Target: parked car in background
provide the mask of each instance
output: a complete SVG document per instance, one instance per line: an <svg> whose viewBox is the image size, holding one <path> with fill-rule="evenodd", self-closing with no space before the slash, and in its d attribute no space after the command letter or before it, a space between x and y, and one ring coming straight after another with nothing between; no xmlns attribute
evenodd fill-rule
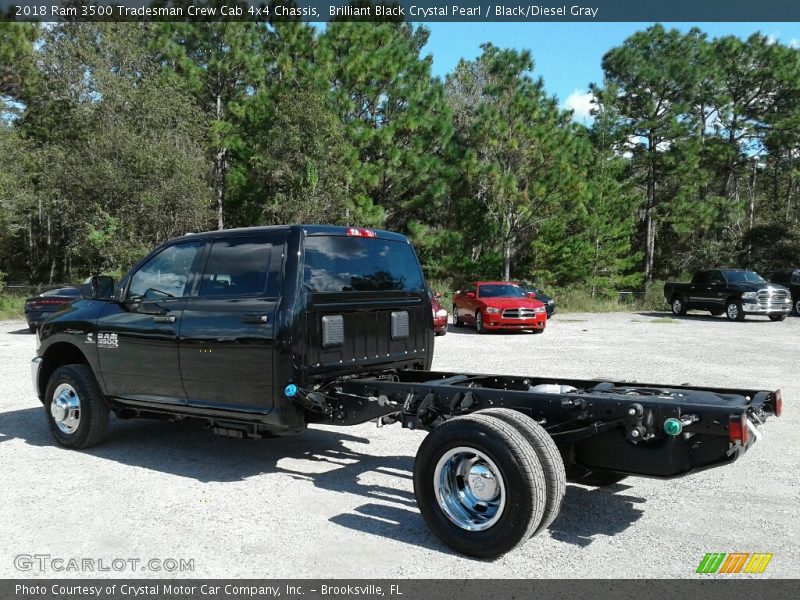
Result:
<svg viewBox="0 0 800 600"><path fill-rule="evenodd" d="M788 269L771 273L767 277L768 281L784 286L790 291L792 299L792 305L796 315L800 317L800 269Z"/></svg>
<svg viewBox="0 0 800 600"><path fill-rule="evenodd" d="M471 284L466 290L457 292L454 297L453 322L455 326L474 325L479 333L495 330L531 330L535 333L543 333L547 319L545 304L538 299L530 297L526 291L515 283L498 281L484 281Z"/></svg>
<svg viewBox="0 0 800 600"><path fill-rule="evenodd" d="M683 315L689 310L708 310L715 316L724 313L730 321L743 321L746 315L765 315L774 321L784 320L791 310L791 296L789 290L783 286L770 283L753 271L738 269L718 269L699 271L695 273L690 283L666 283L664 289L664 295L674 314Z"/></svg>
<svg viewBox="0 0 800 600"><path fill-rule="evenodd" d="M80 289L72 286L67 286L48 290L38 295L27 299L24 306L24 311L27 323L31 332L35 332L38 326L49 314L54 312L64 305L80 298Z"/></svg>
<svg viewBox="0 0 800 600"><path fill-rule="evenodd" d="M520 282L519 285L527 292L529 296L533 297L541 301L545 305L547 318L549 319L555 312L556 306L555 301L547 294L534 284L524 282Z"/></svg>
<svg viewBox="0 0 800 600"><path fill-rule="evenodd" d="M439 302L443 295L441 292L434 292L428 287L428 293L430 297L431 301L434 325L434 334L437 336L442 336L447 333L448 321L449 316L447 311Z"/></svg>

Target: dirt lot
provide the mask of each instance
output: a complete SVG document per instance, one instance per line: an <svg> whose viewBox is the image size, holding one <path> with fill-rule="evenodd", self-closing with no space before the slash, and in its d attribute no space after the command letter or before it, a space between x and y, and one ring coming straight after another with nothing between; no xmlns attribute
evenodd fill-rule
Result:
<svg viewBox="0 0 800 600"><path fill-rule="evenodd" d="M763 577L800 577L799 471L800 317L776 324L757 317L740 324L700 315L674 319L656 314L556 315L543 335L518 334L478 336L471 330L452 330L437 342L434 369L562 376L784 389L785 416L767 423L766 438L734 465L668 482L633 477L604 490L569 484L563 511L548 531L495 562L480 562L453 554L428 532L415 506L411 478L415 451L424 434L371 424L345 429L318 427L300 436L268 441L242 441L214 436L198 424L114 421L109 441L84 453L62 450L52 443L41 407L32 390L28 368L36 341L21 321L0 322L0 564L0 577L39 576L164 576L170 573L134 570L100 572L18 571L13 557L21 554L104 560L107 567L112 559L194 559L194 570L173 575L204 577L691 577L705 552L770 552L775 554Z"/></svg>

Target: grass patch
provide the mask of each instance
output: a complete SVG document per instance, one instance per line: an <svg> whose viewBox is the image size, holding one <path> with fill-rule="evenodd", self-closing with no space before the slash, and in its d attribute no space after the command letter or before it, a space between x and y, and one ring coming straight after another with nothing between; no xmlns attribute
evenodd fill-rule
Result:
<svg viewBox="0 0 800 600"><path fill-rule="evenodd" d="M0 295L0 320L16 319L23 318L24 313L25 296L7 295Z"/></svg>
<svg viewBox="0 0 800 600"><path fill-rule="evenodd" d="M649 321L650 323L669 324L681 324L677 320L667 317L660 317Z"/></svg>
<svg viewBox="0 0 800 600"><path fill-rule="evenodd" d="M643 293L631 294L625 294L615 291L608 291L591 293L589 289L577 287L554 288L545 290L555 299L558 312L567 313L585 312L589 313L608 312L659 311L667 310L668 307L663 297L664 282L654 281Z"/></svg>

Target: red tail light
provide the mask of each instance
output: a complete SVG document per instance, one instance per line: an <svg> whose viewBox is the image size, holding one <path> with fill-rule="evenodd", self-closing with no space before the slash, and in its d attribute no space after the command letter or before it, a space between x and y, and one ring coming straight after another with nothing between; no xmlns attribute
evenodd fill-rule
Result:
<svg viewBox="0 0 800 600"><path fill-rule="evenodd" d="M377 237L376 232L365 228L347 228L347 235L353 237L362 237L373 238Z"/></svg>
<svg viewBox="0 0 800 600"><path fill-rule="evenodd" d="M730 417L728 429L729 429L729 440L733 443L737 442L747 446L749 439L749 433L746 413L742 413L741 415L734 415Z"/></svg>
<svg viewBox="0 0 800 600"><path fill-rule="evenodd" d="M782 412L782 397L781 390L779 389L774 392L773 396L774 406L774 412L775 416L781 416Z"/></svg>

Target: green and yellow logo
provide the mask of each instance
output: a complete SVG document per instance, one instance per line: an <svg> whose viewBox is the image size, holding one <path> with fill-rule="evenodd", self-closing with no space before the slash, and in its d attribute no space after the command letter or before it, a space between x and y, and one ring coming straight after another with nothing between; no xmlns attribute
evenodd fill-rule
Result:
<svg viewBox="0 0 800 600"><path fill-rule="evenodd" d="M773 557L773 553L706 553L696 570L696 573L709 574L731 574L742 573L759 574L764 572Z"/></svg>

